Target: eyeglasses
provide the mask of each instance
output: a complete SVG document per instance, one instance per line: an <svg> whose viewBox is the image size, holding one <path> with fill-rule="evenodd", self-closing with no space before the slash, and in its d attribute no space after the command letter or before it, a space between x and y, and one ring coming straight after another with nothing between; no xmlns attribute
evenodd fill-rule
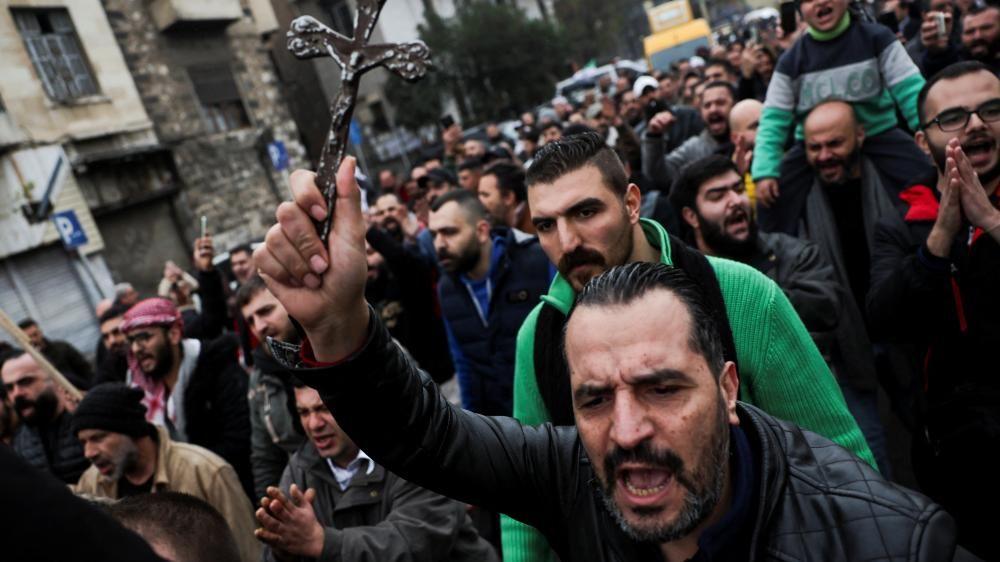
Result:
<svg viewBox="0 0 1000 562"><path fill-rule="evenodd" d="M969 119L972 114L976 114L984 122L990 123L1000 120L1000 99L994 99L985 102L973 110L967 110L963 108L956 108L947 110L941 113L935 118L923 125L924 129L928 128L933 124L937 124L938 128L943 132L953 132L963 129L968 123Z"/></svg>

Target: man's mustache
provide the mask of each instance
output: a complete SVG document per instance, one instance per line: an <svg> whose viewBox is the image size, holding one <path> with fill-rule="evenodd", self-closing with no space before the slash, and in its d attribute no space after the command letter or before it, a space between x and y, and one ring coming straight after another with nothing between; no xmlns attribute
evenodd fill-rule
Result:
<svg viewBox="0 0 1000 562"><path fill-rule="evenodd" d="M589 248L579 247L563 255L557 266L558 270L565 275L574 268L583 265L591 265L604 266L605 262L604 257L598 252Z"/></svg>

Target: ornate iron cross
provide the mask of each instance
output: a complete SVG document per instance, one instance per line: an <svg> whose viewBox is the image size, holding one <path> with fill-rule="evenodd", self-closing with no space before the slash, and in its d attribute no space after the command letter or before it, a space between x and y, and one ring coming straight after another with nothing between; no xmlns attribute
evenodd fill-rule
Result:
<svg viewBox="0 0 1000 562"><path fill-rule="evenodd" d="M336 197L336 173L344 156L351 118L355 106L361 75L381 65L408 81L414 81L424 76L431 64L429 48L422 42L391 44L367 44L386 0L358 0L358 11L352 38L348 38L321 23L311 16L301 16L293 20L287 34L289 50L297 57L303 59L325 56L333 58L341 67L341 89L330 108L332 121L322 152L317 173L317 184L324 192L329 211L326 220L315 224L324 243L329 235Z"/></svg>

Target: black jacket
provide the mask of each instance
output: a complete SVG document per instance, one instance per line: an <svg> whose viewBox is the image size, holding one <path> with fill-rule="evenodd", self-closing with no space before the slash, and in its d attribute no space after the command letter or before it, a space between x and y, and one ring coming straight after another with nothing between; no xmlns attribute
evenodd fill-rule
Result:
<svg viewBox="0 0 1000 562"><path fill-rule="evenodd" d="M64 412L46 426L31 426L23 422L13 436L11 447L31 466L43 472L48 472L68 484L75 484L81 475L90 465L84 455L82 446L71 428L72 415L68 412Z"/></svg>
<svg viewBox="0 0 1000 562"><path fill-rule="evenodd" d="M464 406L470 410L488 415L511 415L513 410L513 385L516 339L520 326L548 289L551 276L551 265L535 237L506 228L494 228L494 249L498 243L504 245L502 255L488 274L492 293L485 322L479 315L478 306L467 287L457 275L446 275L440 280L439 291L442 309L455 344L452 351Z"/></svg>
<svg viewBox="0 0 1000 562"><path fill-rule="evenodd" d="M959 230L947 258L935 257L925 244L936 218L938 203L935 189L917 184L901 194L910 204L904 224L879 222L872 254L872 285L867 302L873 333L894 343L912 346L922 361L923 371L912 383L917 428L913 432L914 471L923 489L952 513L958 522L962 544L989 561L1000 558L1000 549L991 520L981 517L982 506L1000 503L1000 487L994 469L1000 462L1000 382L997 377L997 351L1000 347L1000 245L988 234L978 232L965 223Z"/></svg>
<svg viewBox="0 0 1000 562"><path fill-rule="evenodd" d="M409 249L382 230L373 226L367 232L366 239L385 260L385 267L380 273L380 277L366 286L366 297L379 312L395 338L409 351L422 367L440 384L454 377L454 370L449 353L446 335L435 288L435 269L416 248Z"/></svg>
<svg viewBox="0 0 1000 562"><path fill-rule="evenodd" d="M758 234L757 250L743 261L774 280L786 295L807 328L815 339L820 333L830 331L837 326L841 303L841 290L834 277L834 269L814 242L780 233L762 233Z"/></svg>
<svg viewBox="0 0 1000 562"><path fill-rule="evenodd" d="M42 352L46 359L75 386L83 391L89 389L93 382L93 370L90 364L77 349L67 342L58 340L52 341L45 339L45 346Z"/></svg>
<svg viewBox="0 0 1000 562"><path fill-rule="evenodd" d="M280 487L287 493L293 483L303 490L310 488L317 490L313 506L318 520L324 529L323 553L317 560L321 562L336 561L371 562L424 560L428 562L496 562L497 557L491 546L479 536L467 514L464 505L406 481L376 464L369 468L368 462L362 462L346 489L342 491L326 460L320 456L311 442L306 442L291 458L282 476ZM270 548L265 548L265 560L271 561L275 559Z"/></svg>
<svg viewBox="0 0 1000 562"><path fill-rule="evenodd" d="M954 240L949 258L936 258L926 248L926 241L936 219L938 202L935 188L915 184L900 195L911 203L903 221L881 221L877 222L872 253L871 287L867 301L872 332L881 339L919 344L925 353L925 375L929 395L942 399L970 382L998 389L996 350L1000 347L1000 245L987 234L978 234L965 223Z"/></svg>
<svg viewBox="0 0 1000 562"><path fill-rule="evenodd" d="M162 562L145 540L116 522L101 508L72 494L66 486L33 469L4 446L0 446L0 495L4 508L0 516L0 541L4 546L3 559L24 562L68 560L85 561Z"/></svg>
<svg viewBox="0 0 1000 562"><path fill-rule="evenodd" d="M595 474L574 427L523 426L511 418L480 416L447 404L430 379L411 366L377 320L372 320L366 346L351 358L334 366L298 370L296 375L318 390L327 406L337 413L338 423L371 457L402 477L448 496L506 514L539 529L562 560L581 561L639 560L658 559L658 548L629 539L606 510L595 486ZM955 525L949 514L923 496L888 482L860 460L824 438L774 418L742 402L737 406L741 424L759 465L758 503L748 560L859 560L864 559L949 560L956 556Z"/></svg>
<svg viewBox="0 0 1000 562"><path fill-rule="evenodd" d="M195 369L185 390L183 404L185 411L188 442L208 449L221 456L235 469L249 496L253 490L250 457L250 421L247 397L248 387L248 376L239 364L237 357L238 342L231 336L223 336L211 341L203 341Z"/></svg>

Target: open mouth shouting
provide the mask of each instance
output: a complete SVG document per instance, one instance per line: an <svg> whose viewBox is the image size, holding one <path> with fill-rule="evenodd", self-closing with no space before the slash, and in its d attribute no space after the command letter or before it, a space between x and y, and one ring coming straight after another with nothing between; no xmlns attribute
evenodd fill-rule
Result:
<svg viewBox="0 0 1000 562"><path fill-rule="evenodd" d="M621 467L615 474L616 486L622 506L631 507L647 507L662 504L674 488L675 480L673 476L673 472L665 468L645 465L627 465Z"/></svg>
<svg viewBox="0 0 1000 562"><path fill-rule="evenodd" d="M738 207L725 218L724 226L730 235L736 235L744 233L749 229L749 217L743 208Z"/></svg>
<svg viewBox="0 0 1000 562"><path fill-rule="evenodd" d="M961 145L973 168L980 172L987 168L994 162L997 152L997 143L995 139L989 136L978 136L967 140Z"/></svg>

